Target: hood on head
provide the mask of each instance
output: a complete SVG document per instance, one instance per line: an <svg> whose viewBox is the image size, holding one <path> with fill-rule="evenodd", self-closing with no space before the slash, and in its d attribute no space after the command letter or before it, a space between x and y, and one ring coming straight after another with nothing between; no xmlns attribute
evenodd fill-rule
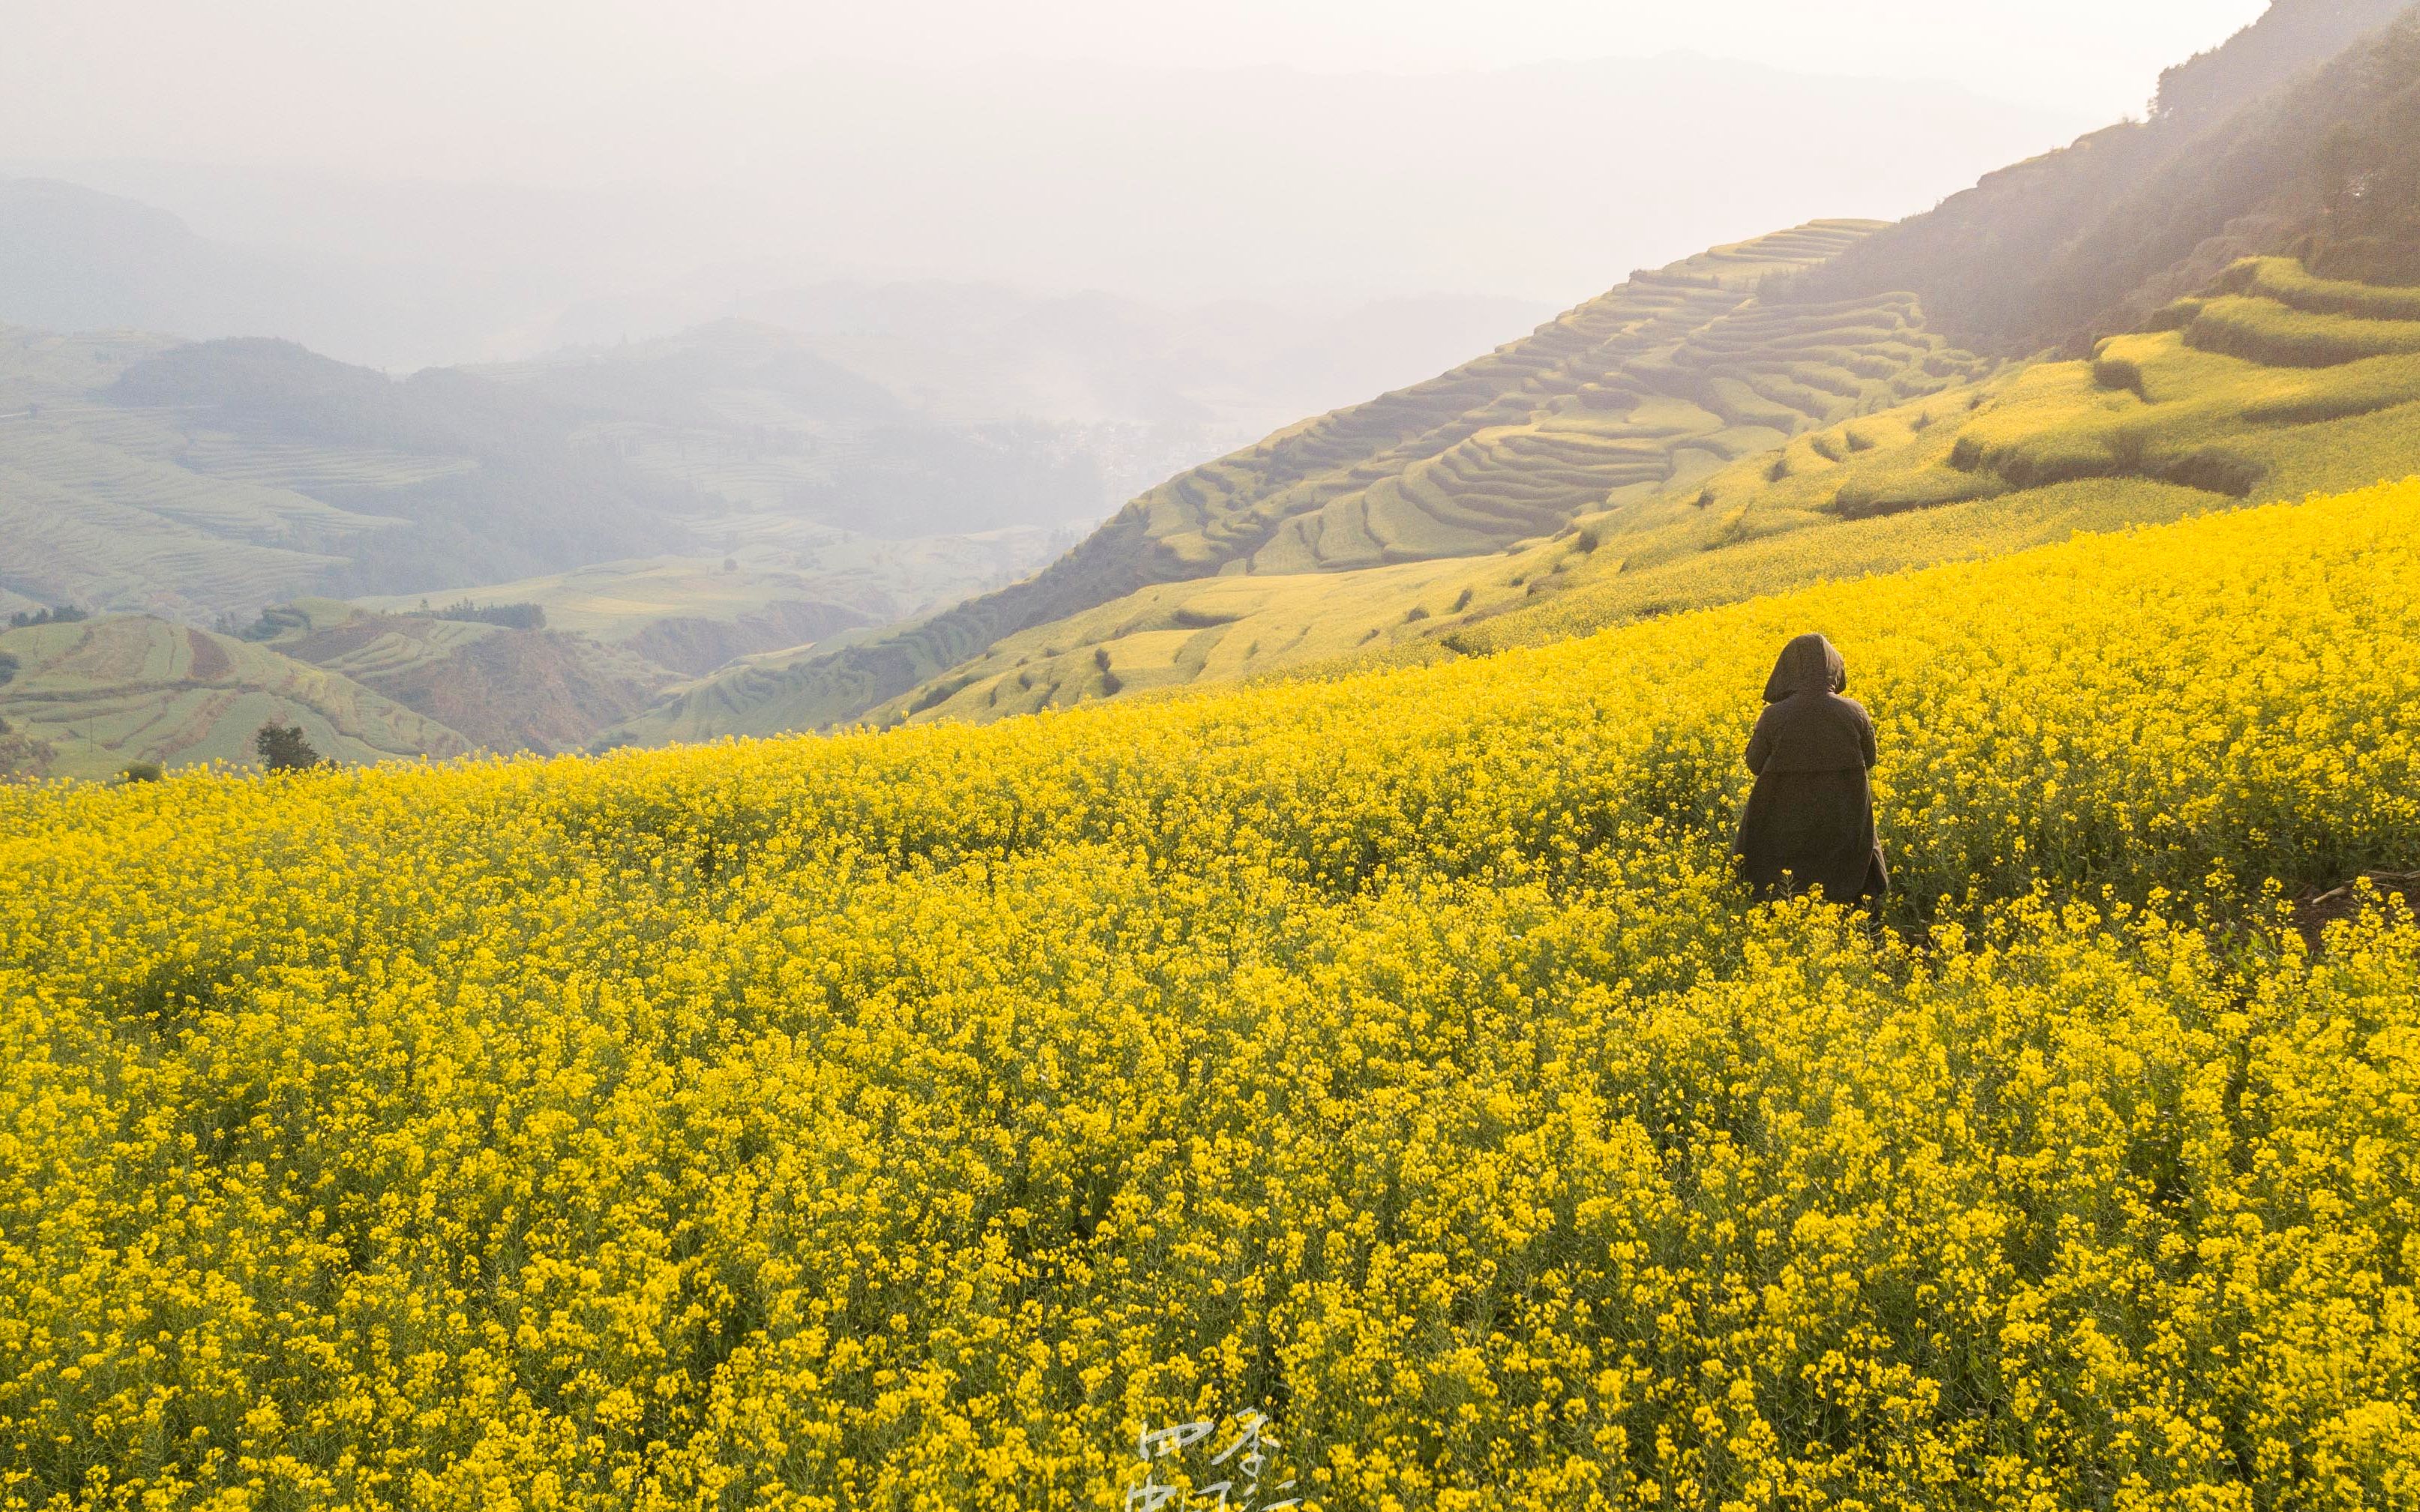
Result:
<svg viewBox="0 0 2420 1512"><path fill-rule="evenodd" d="M1841 692L1848 685L1844 657L1822 634L1809 633L1795 638L1783 648L1766 686L1763 698L1768 704L1798 692Z"/></svg>

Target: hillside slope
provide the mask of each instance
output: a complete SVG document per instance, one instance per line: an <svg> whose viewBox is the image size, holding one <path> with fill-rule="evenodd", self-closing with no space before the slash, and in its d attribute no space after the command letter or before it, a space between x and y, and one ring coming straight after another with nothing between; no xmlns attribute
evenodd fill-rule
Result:
<svg viewBox="0 0 2420 1512"><path fill-rule="evenodd" d="M86 778L109 777L134 761L179 766L214 762L254 764L253 735L264 723L298 724L320 755L349 765L421 755L444 757L467 753L474 744L460 733L347 677L242 640L137 615L108 615L74 623L0 630L0 653L17 663L13 675L0 685L0 717L17 736L43 742L54 751L48 775Z"/></svg>
<svg viewBox="0 0 2420 1512"><path fill-rule="evenodd" d="M1927 333L1912 300L1885 296L1776 313L1756 303L1761 285L1832 256L1875 228L1868 223L1822 223L1698 255L1631 281L1495 352L1419 385L1307 422L1152 489L1041 575L889 636L831 654L734 670L631 727L643 739L818 727L859 718L1022 632L1094 609L1156 583L1341 571L1443 558L1474 558L1559 529L1576 515L1696 479L1807 428L1951 387L1988 366Z"/></svg>
<svg viewBox="0 0 2420 1512"><path fill-rule="evenodd" d="M1589 608L1617 618L1738 597L1772 583L2011 549L2079 527L2102 528L2401 475L2413 463L2414 327L2402 286L2420 224L2420 18L2377 0L2279 0L2255 27L2168 75L2157 115L1999 175L1931 212L1765 273L1733 308L1652 359L1632 349L1612 371L1541 406L1533 393L1478 403L1432 455L1382 445L1313 454L1303 476L1265 464L1295 433L1171 483L1034 581L872 644L734 668L634 721L625 733L651 740L921 717L985 718L1131 692L1346 660L1466 653L1552 625L1583 630ZM2071 363L1997 373L1925 329L1938 299L1978 345L2016 356L2062 340L2079 344ZM1304 435L1322 438L1384 402L1313 424ZM1642 283L1581 310L1621 308ZM1551 611L1528 601L1590 586ZM1693 429L1699 414L1719 414L1722 432Z"/></svg>
<svg viewBox="0 0 2420 1512"><path fill-rule="evenodd" d="M2409 289L2318 279L2290 258L2246 261L2135 332L2102 343L2092 360L2009 367L1954 387L1819 425L1677 482L1620 491L1510 550L1339 571L1264 571L1156 584L1013 635L871 713L875 720L983 719L1191 684L1349 664L1473 654L1814 581L2019 549L2083 529L2107 530L2420 472L2420 304ZM660 739L764 729L745 697L777 675L752 666L699 685L628 727ZM1808 306L1780 305L1774 324L1807 317Z"/></svg>
<svg viewBox="0 0 2420 1512"><path fill-rule="evenodd" d="M632 561L703 569L743 555L752 575L780 582L766 603L842 604L867 621L903 618L997 583L1046 557L1062 524L1096 517L1105 505L1096 473L1058 431L928 424L884 392L768 330L732 326L616 354L500 370L431 370L399 381L281 343L240 339L192 345L132 334L64 336L0 327L0 531L17 548L0 559L0 609L69 603L208 623L301 596L393 592L409 597ZM773 650L807 638L776 634L738 649ZM713 608L672 606L665 615L719 618Z"/></svg>
<svg viewBox="0 0 2420 1512"><path fill-rule="evenodd" d="M578 634L414 614L375 614L335 601L313 599L275 609L253 634L276 624L280 631L258 643L278 655L339 675L445 727L473 746L494 751L549 753L585 747L603 729L632 714L677 678L677 674L643 657Z"/></svg>
<svg viewBox="0 0 2420 1512"><path fill-rule="evenodd" d="M2293 253L2330 277L2420 282L2420 22L2408 0L2274 0L2268 13L2224 47L2168 71L2153 117L2096 131L2069 147L1990 175L1976 187L1856 246L1803 281L1807 297L1824 300L1912 289L1945 333L1977 349L2014 357L2055 347L2081 356L2098 337L2128 329L2242 256Z"/></svg>

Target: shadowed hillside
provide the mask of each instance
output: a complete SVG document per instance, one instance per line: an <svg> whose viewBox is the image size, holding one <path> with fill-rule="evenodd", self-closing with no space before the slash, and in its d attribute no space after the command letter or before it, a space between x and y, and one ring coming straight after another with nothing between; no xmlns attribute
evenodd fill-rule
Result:
<svg viewBox="0 0 2420 1512"><path fill-rule="evenodd" d="M2334 277L2420 281L2420 21L2410 20L2410 0L2277 0L2267 15L2221 48L2168 71L2153 117L2091 133L2070 147L1990 175L1974 189L1869 239L1803 281L1805 296L1822 301L1883 290L1914 289L1940 328L1969 347L2013 356L2059 346L2079 356L2098 336L2127 329L2244 255L2294 253Z"/></svg>

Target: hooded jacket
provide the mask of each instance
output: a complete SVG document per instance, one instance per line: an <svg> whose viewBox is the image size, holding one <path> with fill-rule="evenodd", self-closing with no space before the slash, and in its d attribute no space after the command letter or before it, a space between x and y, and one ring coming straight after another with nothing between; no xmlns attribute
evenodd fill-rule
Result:
<svg viewBox="0 0 2420 1512"><path fill-rule="evenodd" d="M1749 880L1762 897L1820 887L1831 901L1846 903L1879 895L1888 885L1876 830L1868 773L1877 757L1873 726L1862 705L1840 695L1848 684L1844 657L1824 637L1807 633L1786 644L1765 687L1765 703L1747 748L1746 763L1756 779L1733 847Z"/></svg>

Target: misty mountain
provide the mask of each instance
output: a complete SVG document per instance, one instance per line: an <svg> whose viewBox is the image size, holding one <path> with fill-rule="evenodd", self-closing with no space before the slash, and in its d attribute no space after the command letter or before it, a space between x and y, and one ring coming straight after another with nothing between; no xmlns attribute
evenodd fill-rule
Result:
<svg viewBox="0 0 2420 1512"><path fill-rule="evenodd" d="M417 261L396 256L392 241L377 239L231 239L199 231L185 217L145 201L54 178L0 178L0 322L56 332L136 329L194 339L272 336L374 367L408 370L514 349L518 326L559 301L564 275L535 266L489 268L471 244L455 244L444 257Z"/></svg>
<svg viewBox="0 0 2420 1512"><path fill-rule="evenodd" d="M1039 62L974 69L856 66L567 105L524 100L514 131L497 134L475 109L420 126L430 171L404 179L391 167L228 167L173 162L0 162L0 171L44 174L160 208L210 243L257 252L346 298L248 327L148 317L147 326L187 335L283 335L346 360L389 368L529 357L558 344L664 334L721 314L766 316L745 301L838 282L1004 285L1055 298L1096 290L1162 309L1238 299L1332 318L1374 301L1477 294L1559 309L1602 288L1606 269L1661 265L1696 249L1827 214L1893 217L1923 208L1992 166L2064 142L2089 122L1978 97L1949 84L1813 76L1693 55L1426 75L1317 74L1283 68L1191 71ZM657 302L668 287L690 291L659 320L564 320L593 301ZM0 316L68 330L134 321L147 311L70 321L27 311L0 285ZM342 122L288 154L348 162ZM391 162L365 143L351 162Z"/></svg>
<svg viewBox="0 0 2420 1512"><path fill-rule="evenodd" d="M204 622L302 595L443 593L618 563L622 577L686 581L742 555L749 568L709 594L727 599L742 580L776 580L868 621L904 615L1029 563L1061 530L1107 514L1126 472L1162 465L1124 436L1047 424L937 423L776 329L729 320L675 338L513 367L426 369L401 379L267 337L189 343L126 333L64 336L0 326L0 598L14 608L63 602ZM731 612L744 615L785 600L770 588Z"/></svg>
<svg viewBox="0 0 2420 1512"><path fill-rule="evenodd" d="M1045 297L994 283L830 281L721 301L677 290L626 300L595 301L568 313L557 328L566 345L601 347L663 325L739 319L789 332L812 348L938 417L974 422L1016 419L1198 429L1223 439L1256 435L1299 415L1420 380L1479 348L1511 340L1554 315L1552 306L1506 297L1435 294L1345 304L1237 300L1177 309L1098 292Z"/></svg>
<svg viewBox="0 0 2420 1512"><path fill-rule="evenodd" d="M172 213L54 179L0 179L0 321L56 331L148 330L198 337L293 331L316 321L323 293L295 266L201 238Z"/></svg>

